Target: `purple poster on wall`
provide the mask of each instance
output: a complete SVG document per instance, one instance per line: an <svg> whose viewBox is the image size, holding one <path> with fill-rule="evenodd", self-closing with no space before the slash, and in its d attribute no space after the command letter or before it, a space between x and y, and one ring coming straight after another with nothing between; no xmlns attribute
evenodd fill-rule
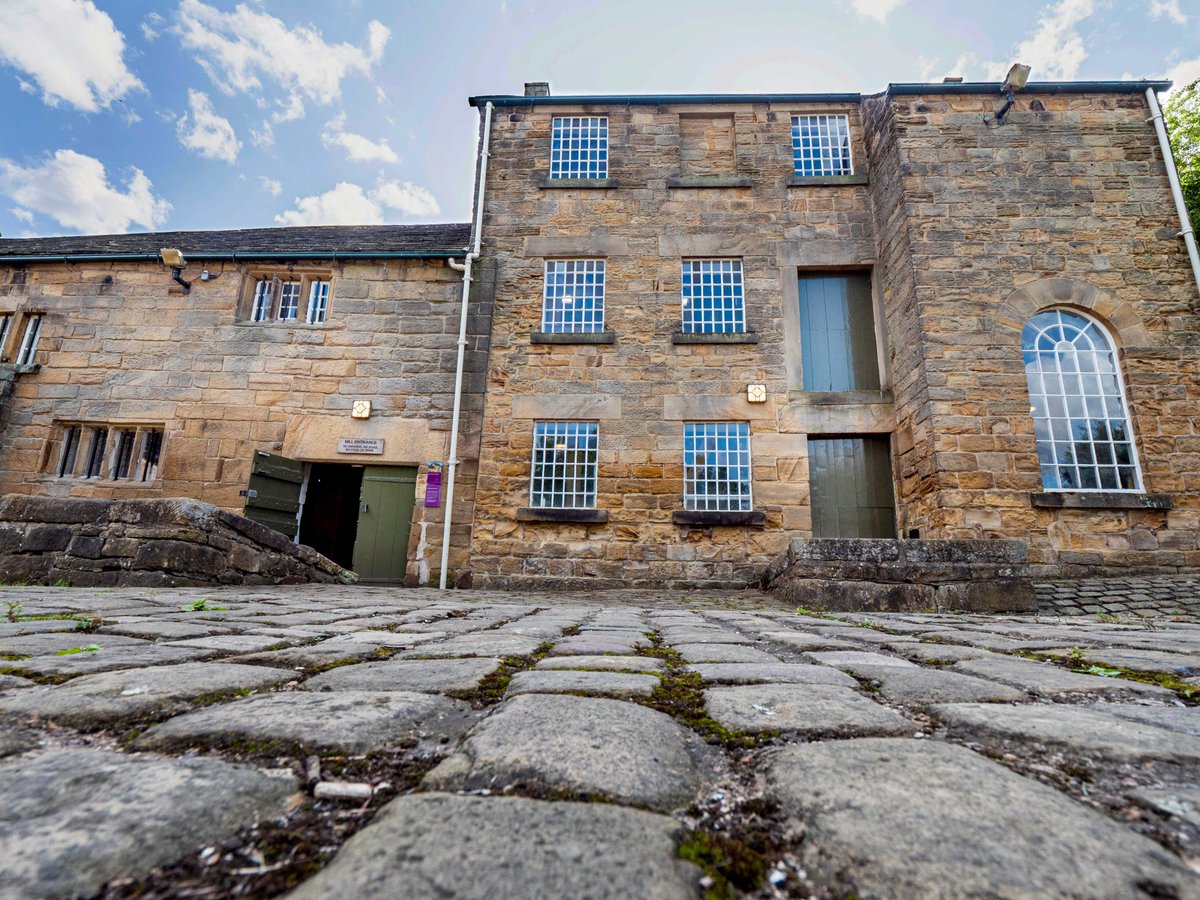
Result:
<svg viewBox="0 0 1200 900"><path fill-rule="evenodd" d="M431 471L427 473L425 497L424 503L425 507L437 507L440 505L442 474L440 471Z"/></svg>

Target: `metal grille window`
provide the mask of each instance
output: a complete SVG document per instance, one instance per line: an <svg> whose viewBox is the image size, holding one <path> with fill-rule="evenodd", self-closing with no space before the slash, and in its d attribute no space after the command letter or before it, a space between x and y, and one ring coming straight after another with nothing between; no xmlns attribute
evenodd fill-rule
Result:
<svg viewBox="0 0 1200 900"><path fill-rule="evenodd" d="M138 467L137 479L144 482L154 480L156 476L160 458L163 439L163 430L147 430L145 434Z"/></svg>
<svg viewBox="0 0 1200 900"><path fill-rule="evenodd" d="M278 319L281 321L296 320L298 313L301 285L299 281L283 282L280 286L280 293Z"/></svg>
<svg viewBox="0 0 1200 900"><path fill-rule="evenodd" d="M34 362L42 324L42 315L32 315L27 318L25 330L16 361L19 364L30 364Z"/></svg>
<svg viewBox="0 0 1200 900"><path fill-rule="evenodd" d="M0 354L4 350L11 328L13 318L13 314L2 314L0 317Z"/></svg>
<svg viewBox="0 0 1200 900"><path fill-rule="evenodd" d="M1058 309L1041 312L1029 319L1023 330L1022 345L1043 486L1052 491L1142 490L1138 461L1116 357L1110 337L1098 323L1072 311Z"/></svg>
<svg viewBox="0 0 1200 900"><path fill-rule="evenodd" d="M848 117L844 115L809 115L792 117L792 138L794 173L799 176L852 175L852 166L849 134Z"/></svg>
<svg viewBox="0 0 1200 900"><path fill-rule="evenodd" d="M93 432L84 473L85 478L98 478L102 476L108 435L108 428L95 428Z"/></svg>
<svg viewBox="0 0 1200 900"><path fill-rule="evenodd" d="M746 331L744 301L742 260L711 259L707 260L685 260L682 265L682 330L686 333L709 333L742 332Z"/></svg>
<svg viewBox="0 0 1200 900"><path fill-rule="evenodd" d="M113 459L112 474L113 479L125 479L129 477L130 467L132 460L136 433L135 429L120 429L117 436L117 444Z"/></svg>
<svg viewBox="0 0 1200 900"><path fill-rule="evenodd" d="M608 142L608 117L554 117L552 123L552 137L550 175L551 179L599 179L607 177Z"/></svg>
<svg viewBox="0 0 1200 900"><path fill-rule="evenodd" d="M307 324L320 324L325 322L328 308L330 281L314 280L310 284L308 306L305 320Z"/></svg>
<svg viewBox="0 0 1200 900"><path fill-rule="evenodd" d="M604 331L605 260L552 260L545 263L542 332L565 333L587 333Z"/></svg>
<svg viewBox="0 0 1200 900"><path fill-rule="evenodd" d="M273 279L263 278L256 282L250 318L252 322L263 322L268 320L270 314Z"/></svg>
<svg viewBox="0 0 1200 900"><path fill-rule="evenodd" d="M533 508L591 509L596 505L598 422L535 422L531 481L530 504Z"/></svg>
<svg viewBox="0 0 1200 900"><path fill-rule="evenodd" d="M749 424L745 423L687 423L684 427L684 506L685 510L746 511L752 510Z"/></svg>
<svg viewBox="0 0 1200 900"><path fill-rule="evenodd" d="M68 426L64 432L61 455L58 470L58 477L65 477L73 475L75 468L79 445L80 433L80 426Z"/></svg>

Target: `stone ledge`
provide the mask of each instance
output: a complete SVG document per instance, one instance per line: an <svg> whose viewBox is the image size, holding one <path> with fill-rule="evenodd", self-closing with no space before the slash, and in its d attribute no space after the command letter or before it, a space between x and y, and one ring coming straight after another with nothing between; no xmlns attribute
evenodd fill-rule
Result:
<svg viewBox="0 0 1200 900"><path fill-rule="evenodd" d="M1060 509L1137 509L1170 510L1173 504L1169 495L1119 492L1046 492L1030 494L1031 505L1035 508Z"/></svg>
<svg viewBox="0 0 1200 900"><path fill-rule="evenodd" d="M666 186L672 189L708 189L731 188L747 188L752 187L752 179L747 176L715 175L707 176L683 176L667 177Z"/></svg>
<svg viewBox="0 0 1200 900"><path fill-rule="evenodd" d="M538 331L531 332L530 341L533 344L560 345L610 345L615 344L615 332L610 331L583 333L558 333Z"/></svg>
<svg viewBox="0 0 1200 900"><path fill-rule="evenodd" d="M757 344L759 340L758 333L750 331L745 332L728 332L694 333L676 332L672 334L672 343L676 345L715 344Z"/></svg>
<svg viewBox="0 0 1200 900"><path fill-rule="evenodd" d="M870 183L867 175L853 175L829 176L799 176L795 175L789 176L786 184L790 187L858 185L866 185Z"/></svg>
<svg viewBox="0 0 1200 900"><path fill-rule="evenodd" d="M605 524L608 520L608 510L587 509L519 508L517 512L516 521L525 522L572 523L589 524Z"/></svg>
<svg viewBox="0 0 1200 900"><path fill-rule="evenodd" d="M677 510L672 513L672 522L677 525L683 525L703 527L720 526L763 526L765 522L765 512L757 510L745 511L719 511Z"/></svg>
<svg viewBox="0 0 1200 900"><path fill-rule="evenodd" d="M788 390L789 401L803 405L816 406L877 405L890 405L894 403L892 390L859 390L828 392Z"/></svg>
<svg viewBox="0 0 1200 900"><path fill-rule="evenodd" d="M619 185L617 180L613 178L579 179L557 179L545 178L539 183L539 187L546 189L616 189Z"/></svg>

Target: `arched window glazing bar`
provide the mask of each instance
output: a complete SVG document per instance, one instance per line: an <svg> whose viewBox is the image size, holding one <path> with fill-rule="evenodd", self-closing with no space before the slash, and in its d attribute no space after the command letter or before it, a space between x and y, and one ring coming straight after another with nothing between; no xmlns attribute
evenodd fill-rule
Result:
<svg viewBox="0 0 1200 900"><path fill-rule="evenodd" d="M1114 346L1107 331L1097 322L1072 310L1054 309L1038 312L1023 326L1022 347L1043 486L1048 491L1142 491L1142 483L1126 399Z"/></svg>

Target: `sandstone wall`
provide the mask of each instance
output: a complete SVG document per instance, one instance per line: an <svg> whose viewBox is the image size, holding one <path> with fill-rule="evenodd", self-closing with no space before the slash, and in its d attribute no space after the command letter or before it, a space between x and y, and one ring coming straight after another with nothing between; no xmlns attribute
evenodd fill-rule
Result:
<svg viewBox="0 0 1200 900"><path fill-rule="evenodd" d="M0 579L6 582L49 584L64 581L76 586L157 586L330 583L353 583L357 577L308 547L292 543L276 531L206 503L185 499L107 501L7 495L0 500Z"/></svg>
<svg viewBox="0 0 1200 900"><path fill-rule="evenodd" d="M308 461L420 466L416 507L409 548L409 577L414 580L437 575L444 507L425 509L422 503L427 461L447 459L461 278L441 260L388 260L294 265L294 270L332 279L327 322L322 325L239 322L236 310L256 272L288 273L288 260L252 264L206 263L213 279L201 282L197 263L185 273L194 283L186 297L160 264L133 262L40 263L0 270L0 312L17 312L18 324L6 343L10 360L15 352L22 313L41 312L45 319L36 358L41 370L20 375L7 406L8 425L0 442L0 491L58 497L112 498L191 497L240 513L253 453L258 449ZM149 483L58 477L57 422L160 426L165 432L159 476ZM451 568L462 571L469 543L491 301L486 288L478 294L470 327ZM338 437L384 438L384 456L356 456L337 453ZM349 418L354 399L370 399L373 417L363 422Z"/></svg>
<svg viewBox="0 0 1200 900"><path fill-rule="evenodd" d="M1005 127L986 126L980 119L999 105L992 96L888 96L869 103L867 144L875 174L886 168L889 178L873 178L872 189L886 268L882 278L899 286L885 301L915 327L897 332L889 315L892 350L920 347L920 357L902 367L895 357L902 527L935 538L1019 537L1028 541L1036 573L1068 575L1126 571L1168 571L1200 565L1197 541L1200 518L1200 324L1196 297L1147 104L1141 94L1037 95L1045 111L1030 111L1031 97L1023 94ZM1167 495L1172 509L1042 509L1030 504L1041 485L1020 344L1020 329L1031 314L1050 305L1086 310L1108 326L1118 345L1147 493ZM890 240L907 243L910 258L885 250ZM901 368L925 390L906 392Z"/></svg>
<svg viewBox="0 0 1200 900"><path fill-rule="evenodd" d="M476 584L515 585L537 578L539 584L751 583L793 535L810 531L806 433L891 432L891 407L882 394L871 403L814 406L799 390L798 316L788 319L796 304L796 273L799 268L872 267L876 251L866 184L788 184L792 171L790 127L792 113L848 113L859 175L867 174L858 105L757 105L698 107L499 108L494 116L483 231L485 253L497 266L496 302L472 561ZM746 421L750 423L755 508L765 513L765 526L692 527L673 524L672 513L683 508L683 426L685 421ZM599 478L597 506L608 519L599 525L517 521L517 510L527 506L534 420L599 420ZM758 343L676 344L671 336L681 329L681 259L687 257L737 257L743 260L748 327ZM548 258L606 259L606 329L614 333L613 344L539 344L530 339L540 328L544 264ZM562 113L609 116L610 188L547 186L552 116ZM733 125L734 164L723 172L682 148L681 123L698 112L726 117ZM747 385L766 384L767 403L747 403Z"/></svg>

